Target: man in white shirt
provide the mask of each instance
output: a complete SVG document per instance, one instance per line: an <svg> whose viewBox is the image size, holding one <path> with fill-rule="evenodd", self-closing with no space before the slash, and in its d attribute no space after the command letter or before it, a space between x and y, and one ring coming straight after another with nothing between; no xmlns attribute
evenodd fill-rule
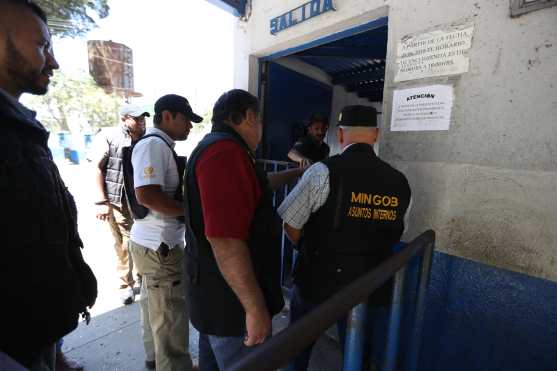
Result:
<svg viewBox="0 0 557 371"><path fill-rule="evenodd" d="M185 140L192 126L191 122L199 123L203 119L194 113L186 98L176 95L167 95L160 98L155 104L154 128L149 128L145 136L134 145L132 155L134 174L133 178L137 202L150 210L144 218L135 220L131 230L129 249L139 273L143 278L141 293L142 328L147 368L163 371L188 371L192 369L192 363L189 351L189 317L186 307L183 274L184 238L183 206L181 201L182 189L183 167L173 149L176 140Z"/></svg>

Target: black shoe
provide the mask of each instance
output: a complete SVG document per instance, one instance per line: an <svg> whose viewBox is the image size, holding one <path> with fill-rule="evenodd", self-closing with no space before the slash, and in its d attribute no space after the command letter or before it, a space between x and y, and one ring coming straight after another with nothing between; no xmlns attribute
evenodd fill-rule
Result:
<svg viewBox="0 0 557 371"><path fill-rule="evenodd" d="M121 301L124 305L128 305L133 303L135 299L135 294L132 288L128 287L120 290L120 295Z"/></svg>
<svg viewBox="0 0 557 371"><path fill-rule="evenodd" d="M150 361L148 360L145 361L145 366L147 369L151 369L152 370L156 369L156 364L155 360Z"/></svg>

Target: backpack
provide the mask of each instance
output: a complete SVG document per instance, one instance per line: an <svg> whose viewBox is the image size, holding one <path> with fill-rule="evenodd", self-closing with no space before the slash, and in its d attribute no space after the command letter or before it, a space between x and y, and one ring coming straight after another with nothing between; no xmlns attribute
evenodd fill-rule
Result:
<svg viewBox="0 0 557 371"><path fill-rule="evenodd" d="M186 157L178 156L170 144L161 136L157 134L149 134L140 138L129 146L122 148L122 165L124 180L124 187L127 201L130 212L134 220L144 219L149 212L148 208L138 202L135 194L134 179L134 171L132 161L132 155L134 147L142 140L151 137L159 137L169 148L171 150L176 163L179 179L179 184L174 197L177 201L183 201L183 177L186 165Z"/></svg>

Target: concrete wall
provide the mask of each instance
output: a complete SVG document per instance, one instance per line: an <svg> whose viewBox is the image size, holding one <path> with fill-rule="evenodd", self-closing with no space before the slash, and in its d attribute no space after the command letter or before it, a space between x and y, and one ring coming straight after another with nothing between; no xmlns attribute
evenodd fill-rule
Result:
<svg viewBox="0 0 557 371"><path fill-rule="evenodd" d="M381 147L381 156L399 166L408 176L415 193L415 201L410 236L429 227L438 231L438 246L445 252L491 265L557 281L557 99L557 7L534 12L515 19L509 18L508 1L461 1L457 3L438 0L424 1L393 0L389 18L389 42L384 109L386 113L386 123L390 122L392 89L447 81L454 85L455 102L450 130L445 132L389 132L387 124ZM472 22L475 28L470 56L470 71L460 77L422 80L404 84L393 84L396 41L407 35L452 23Z"/></svg>
<svg viewBox="0 0 557 371"><path fill-rule="evenodd" d="M447 253L557 282L557 107L557 7L537 11L514 19L509 16L508 1L488 1L466 0L455 2L440 0L336 0L336 11L326 13L273 36L269 32L269 19L302 4L299 0L254 1L251 16L247 22L238 22L242 42L235 63L237 74L236 85L257 91L257 58L306 43L384 16L389 16L389 35L384 105L380 110L385 112L380 145L380 155L404 171L408 176L414 191L414 206L408 238L426 229L431 227L438 232L438 247ZM457 77L419 80L397 84L393 83L396 42L405 36L461 23L472 23L474 27L469 72ZM456 92L451 129L445 132L389 132L390 114L392 107L392 91L397 88L426 85L439 82L452 83ZM344 102L342 88L335 88L335 103ZM335 146L332 130L328 140ZM337 115L339 107L333 107L333 115Z"/></svg>
<svg viewBox="0 0 557 371"><path fill-rule="evenodd" d="M378 109L384 113L379 155L406 173L413 189L414 204L406 240L429 228L436 230L438 239L428 298L420 370L434 371L455 370L554 370L557 363L557 318L555 314L557 285L557 6L510 19L508 0L336 0L337 11L327 13L273 36L269 34L268 20L302 4L302 0L255 1L250 20L241 26L243 34L242 55L234 63L238 76L237 86L248 86L253 92L257 91L257 58L304 44L384 16L389 16L389 34L384 102ZM457 77L427 79L394 84L396 43L403 37L466 23L474 25L469 72ZM449 82L454 86L454 104L450 130L434 132L390 132L393 89ZM332 117L347 103L357 102L356 97L347 95L341 87L334 87ZM338 150L334 130L330 130L327 138L334 152Z"/></svg>

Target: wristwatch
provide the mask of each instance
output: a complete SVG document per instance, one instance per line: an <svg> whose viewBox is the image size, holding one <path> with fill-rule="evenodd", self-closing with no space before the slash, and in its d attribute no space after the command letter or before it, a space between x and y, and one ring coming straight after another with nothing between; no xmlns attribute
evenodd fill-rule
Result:
<svg viewBox="0 0 557 371"><path fill-rule="evenodd" d="M104 200L94 202L95 205L106 205L110 202L106 199Z"/></svg>

